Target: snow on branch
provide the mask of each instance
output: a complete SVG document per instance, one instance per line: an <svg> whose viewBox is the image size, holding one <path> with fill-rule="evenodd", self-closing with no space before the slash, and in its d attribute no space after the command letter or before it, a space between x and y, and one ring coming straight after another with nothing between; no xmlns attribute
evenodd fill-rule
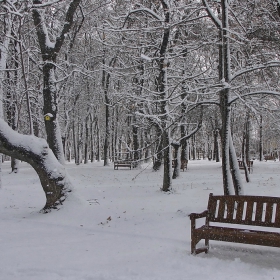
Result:
<svg viewBox="0 0 280 280"><path fill-rule="evenodd" d="M50 6L57 3L64 1L62 0L51 0L53 1L49 1L45 3L39 3L41 4L34 3L32 6L32 8L40 8Z"/></svg>
<svg viewBox="0 0 280 280"><path fill-rule="evenodd" d="M254 71L271 67L280 67L280 61L270 61L264 64L257 64L244 69L240 70L236 72L231 76L231 80L233 80L238 77L244 74L249 72Z"/></svg>
<svg viewBox="0 0 280 280"><path fill-rule="evenodd" d="M57 165L61 165L57 161L54 155L50 149L45 139L39 138L35 136L31 135L27 135L21 134L15 131L2 119L0 119L0 152L19 159L24 161L30 163L30 157L38 156L47 159L48 163L49 163L46 167L50 173L57 168ZM64 169L63 165L60 166ZM56 166L56 168L53 167Z"/></svg>
<svg viewBox="0 0 280 280"><path fill-rule="evenodd" d="M222 29L222 23L216 16L213 12L211 8L210 8L208 3L207 0L202 0L203 4L205 7L209 17L210 17L216 26L220 29Z"/></svg>
<svg viewBox="0 0 280 280"><path fill-rule="evenodd" d="M141 54L141 58L150 62L153 60L149 57L143 54Z"/></svg>
<svg viewBox="0 0 280 280"><path fill-rule="evenodd" d="M128 19L132 14L142 12L149 14L153 17L157 19L158 20L163 22L164 20L160 16L150 9L146 8L139 8L141 9L137 9L130 12L125 16L125 20L123 26L123 28L125 24Z"/></svg>
<svg viewBox="0 0 280 280"><path fill-rule="evenodd" d="M278 97L280 96L280 92L275 91L263 90L258 90L260 91L255 91L244 94L241 96L238 95L237 97L233 98L229 101L229 105L230 105L241 98L243 98L249 96L262 94L278 96Z"/></svg>

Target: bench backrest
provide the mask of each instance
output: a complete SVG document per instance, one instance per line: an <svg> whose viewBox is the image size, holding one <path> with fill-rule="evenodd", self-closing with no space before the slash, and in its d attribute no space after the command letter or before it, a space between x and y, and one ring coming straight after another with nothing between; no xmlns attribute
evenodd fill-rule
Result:
<svg viewBox="0 0 280 280"><path fill-rule="evenodd" d="M215 196L211 193L209 197L208 207L209 215L207 219L210 222L226 223L248 225L271 227L280 228L280 198L276 197L254 196Z"/></svg>

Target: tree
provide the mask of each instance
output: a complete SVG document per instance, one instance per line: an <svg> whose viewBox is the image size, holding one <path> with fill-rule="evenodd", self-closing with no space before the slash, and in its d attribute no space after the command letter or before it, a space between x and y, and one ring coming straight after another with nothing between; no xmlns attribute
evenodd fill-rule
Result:
<svg viewBox="0 0 280 280"><path fill-rule="evenodd" d="M44 113L45 125L47 136L47 140L50 147L60 162L64 163L64 157L63 148L60 129L58 119L58 110L57 97L56 78L55 74L56 68L56 60L68 33L70 32L73 25L75 13L81 1L82 0L74 0L70 1L69 6L60 7L62 8L60 9L67 8L65 18L61 20L57 29L62 29L56 33L59 34L50 34L49 28L45 18L45 12L44 8L45 6L43 2L39 0L34 0L32 12L34 23L37 33L38 41L40 46L43 63L43 72L44 86L43 91L44 101L44 105L43 109Z"/></svg>
<svg viewBox="0 0 280 280"><path fill-rule="evenodd" d="M60 164L44 139L31 135L26 135L20 134L9 127L7 123L0 119L0 152L28 163L32 166L38 175L46 197L46 203L42 210L45 214L53 209L58 209L66 199L72 187L64 166Z"/></svg>

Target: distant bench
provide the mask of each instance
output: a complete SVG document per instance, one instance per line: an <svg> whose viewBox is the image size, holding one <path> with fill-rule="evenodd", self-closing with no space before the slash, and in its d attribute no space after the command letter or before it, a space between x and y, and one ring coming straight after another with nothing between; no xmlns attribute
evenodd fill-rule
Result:
<svg viewBox="0 0 280 280"><path fill-rule="evenodd" d="M189 215L191 222L191 254L197 254L203 252L207 253L209 249L209 240L213 240L249 244L268 246L276 247L280 247L280 232L269 232L266 228L280 228L280 198L276 197L254 196L214 196L209 194L208 209L200 214L194 213ZM226 224L233 224L245 226L255 226L262 227L262 231L258 230L253 230L245 228L237 228L227 227ZM196 219L205 217L205 225L199 228L196 228ZM205 246L196 250L196 245L201 239L205 239ZM219 223L219 225L210 225L210 223Z"/></svg>
<svg viewBox="0 0 280 280"><path fill-rule="evenodd" d="M120 161L115 161L114 164L114 169L115 171L117 168L117 171L119 167L129 167L131 169L133 166L133 162L128 160L118 160Z"/></svg>
<svg viewBox="0 0 280 280"><path fill-rule="evenodd" d="M181 168L184 172L185 168L187 171L188 160L181 160ZM175 168L175 164L176 160L172 160L172 168Z"/></svg>
<svg viewBox="0 0 280 280"><path fill-rule="evenodd" d="M265 156L264 157L265 161L269 160L273 160L276 161L276 157L275 156L267 155Z"/></svg>
<svg viewBox="0 0 280 280"><path fill-rule="evenodd" d="M247 161L247 165L249 173L253 173L253 160L249 160L251 161ZM242 160L238 160L239 168L240 169L245 169L244 164Z"/></svg>

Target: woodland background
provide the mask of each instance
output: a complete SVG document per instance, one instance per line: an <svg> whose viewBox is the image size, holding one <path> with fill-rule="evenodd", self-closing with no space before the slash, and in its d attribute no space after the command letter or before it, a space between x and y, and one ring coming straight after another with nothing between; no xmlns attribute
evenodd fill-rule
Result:
<svg viewBox="0 0 280 280"><path fill-rule="evenodd" d="M50 148L60 163L74 159L76 164L104 160L104 166L120 159L132 159L136 166L152 158L154 171L164 166L162 191L170 191L172 178L179 177L178 167L171 174L171 159L185 160L205 158L218 161L222 158L224 194L231 193L230 184L232 179L236 195L242 193L242 186L236 166L236 155L245 162L253 158L264 159L264 155L276 160L279 148L279 58L280 24L279 1L248 0L244 1L234 0L183 0L125 1L71 0L28 1L4 0L0 2L0 82L1 116L12 129L22 134L30 134L46 139ZM17 154L5 153L13 156L12 171L18 171Z"/></svg>

